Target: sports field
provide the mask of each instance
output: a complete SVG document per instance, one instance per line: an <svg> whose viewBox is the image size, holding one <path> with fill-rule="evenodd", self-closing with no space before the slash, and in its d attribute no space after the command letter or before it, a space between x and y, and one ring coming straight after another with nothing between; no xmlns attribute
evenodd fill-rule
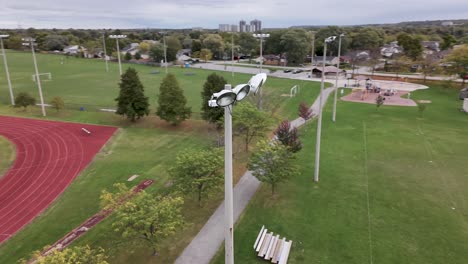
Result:
<svg viewBox="0 0 468 264"><path fill-rule="evenodd" d="M235 240L235 255L237 263L267 263L256 257L252 247L262 225L282 237L294 240L288 263L344 263L351 264L376 263L385 264L402 263L415 264L438 263L468 263L468 143L466 139L468 128L468 114L461 112L457 92L431 86L430 90L413 92L413 98L433 101L420 118L416 107L403 107L383 106L378 111L374 105L345 102L338 103L337 124L330 122L332 103L328 103L324 117L322 135L321 178L318 184L313 183L316 123L312 123L301 130L305 148L299 153L300 176L278 186L278 195L272 197L268 186L262 186L236 227ZM222 251L213 263L224 263L224 256Z"/></svg>
<svg viewBox="0 0 468 264"><path fill-rule="evenodd" d="M119 126L119 130L101 152L97 154L93 161L73 182L57 200L39 217L12 238L0 246L0 258L2 263L15 263L18 259L26 257L33 251L53 243L99 210L99 196L102 189L109 188L114 182L125 182L132 186L138 182L127 182L128 177L135 174L139 175L139 179L145 178L156 180L147 192L164 192L171 191L167 184L170 180L167 170L178 153L188 148L205 148L213 145L217 137L216 132L195 114L193 119L185 122L179 127L174 127L160 120L152 114L137 123L132 123L112 113L89 111L76 111L82 105L86 107L97 106L114 107L118 89L118 69L116 64L110 64L110 73L105 72L104 63L100 61L71 58L60 65L62 56L38 54L40 72L52 71L53 81L44 81L43 86L46 102L55 95L65 98L66 109L59 112L48 108L48 119ZM161 253L157 258L153 258L145 246L130 248L111 230L112 216L78 240L76 244L90 244L94 246L102 246L110 253L112 263L171 263L199 230L219 204L223 195L217 195L200 209L193 197L186 197L183 213L188 223L185 229L163 243ZM269 78L264 91L270 99L266 106L277 119L295 116L299 102L304 101L310 104L316 97L319 87L317 83L302 83L297 81ZM30 75L33 71L30 53L8 52L9 61L15 92L24 91L28 92L37 98L37 88ZM198 112L202 104L200 95L204 81L211 71L190 69L195 75L186 76L188 69L171 68L168 70L176 75L194 112ZM164 69L135 65L131 65L138 70L151 104L155 102L160 82L164 75ZM0 98L4 104L0 106L0 114L14 116L42 118L38 107L29 108L25 111L7 106L8 94L6 83L0 73ZM289 93L289 89L296 84L301 84L301 97L289 98L280 95ZM230 73L219 73L234 83L248 80L250 75L236 74L232 80ZM245 165L244 155L238 155L236 162L237 170L234 175L239 177ZM161 74L149 74L158 69ZM4 72L1 64L0 72Z"/></svg>
<svg viewBox="0 0 468 264"><path fill-rule="evenodd" d="M13 144L3 136L0 136L0 179L4 174L8 167L9 169L15 158L15 148Z"/></svg>

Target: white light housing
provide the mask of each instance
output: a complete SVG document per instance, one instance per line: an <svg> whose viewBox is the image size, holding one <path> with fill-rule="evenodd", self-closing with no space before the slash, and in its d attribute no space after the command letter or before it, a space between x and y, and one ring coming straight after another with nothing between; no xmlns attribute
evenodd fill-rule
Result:
<svg viewBox="0 0 468 264"><path fill-rule="evenodd" d="M236 97L237 97L236 93L231 90L223 90L219 92L214 94L213 94L212 98L209 102L209 106L210 105L210 101L215 100L217 105L217 106L224 107L228 106L232 104L236 101Z"/></svg>
<svg viewBox="0 0 468 264"><path fill-rule="evenodd" d="M263 86L267 79L267 77L266 73L260 73L258 74L257 74L250 79L248 83L250 85L251 91L255 94L257 93L259 89Z"/></svg>
<svg viewBox="0 0 468 264"><path fill-rule="evenodd" d="M239 84L241 85L237 85L233 90L233 91L236 95L236 101L240 101L244 99L249 93L251 89L251 86L248 84Z"/></svg>
<svg viewBox="0 0 468 264"><path fill-rule="evenodd" d="M332 36L325 39L326 44L327 43L329 43L335 40L336 38L336 36Z"/></svg>
<svg viewBox="0 0 468 264"><path fill-rule="evenodd" d="M8 35L0 35L0 38L8 38L10 36Z"/></svg>

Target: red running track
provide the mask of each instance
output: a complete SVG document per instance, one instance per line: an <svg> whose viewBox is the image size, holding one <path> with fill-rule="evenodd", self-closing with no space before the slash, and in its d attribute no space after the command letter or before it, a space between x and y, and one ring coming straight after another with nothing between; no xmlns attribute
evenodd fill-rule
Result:
<svg viewBox="0 0 468 264"><path fill-rule="evenodd" d="M12 142L16 148L16 159L12 166L0 180L0 244L4 242L30 222L53 202L88 164L116 130L115 126L111 127L30 119L0 116L0 133ZM82 128L91 131L91 136L84 132Z"/></svg>

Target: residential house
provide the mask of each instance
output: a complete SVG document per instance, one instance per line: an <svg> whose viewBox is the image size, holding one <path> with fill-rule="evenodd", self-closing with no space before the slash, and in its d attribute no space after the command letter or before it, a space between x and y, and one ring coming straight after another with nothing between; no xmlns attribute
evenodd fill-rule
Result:
<svg viewBox="0 0 468 264"><path fill-rule="evenodd" d="M136 56L134 55L139 52L139 43L131 43L131 44L122 49L121 52L122 54L126 54L127 52L131 54L132 56Z"/></svg>
<svg viewBox="0 0 468 264"><path fill-rule="evenodd" d="M440 45L438 41L422 41L421 44L424 48L423 53L425 55L431 55L440 52Z"/></svg>
<svg viewBox="0 0 468 264"><path fill-rule="evenodd" d="M324 68L324 72L325 76L334 76L339 75L346 74L346 71L342 69L340 69L334 66L325 66ZM318 78L319 78L322 76L322 72L323 68L321 67L316 67L312 69L312 74Z"/></svg>
<svg viewBox="0 0 468 264"><path fill-rule="evenodd" d="M87 54L87 49L85 47L78 45L70 45L72 46L67 46L63 49L63 53L66 54L71 55L75 55L81 53L85 54L86 52Z"/></svg>
<svg viewBox="0 0 468 264"><path fill-rule="evenodd" d="M337 65L339 60L339 58L335 56L326 56L325 59L325 65ZM314 59L314 65L322 65L324 60L324 56L315 56ZM309 59L310 61L310 56Z"/></svg>
<svg viewBox="0 0 468 264"><path fill-rule="evenodd" d="M389 58L390 58L395 54L399 54L403 52L403 48L399 46L397 41L394 41L390 43L385 45L382 47L380 52L382 56Z"/></svg>

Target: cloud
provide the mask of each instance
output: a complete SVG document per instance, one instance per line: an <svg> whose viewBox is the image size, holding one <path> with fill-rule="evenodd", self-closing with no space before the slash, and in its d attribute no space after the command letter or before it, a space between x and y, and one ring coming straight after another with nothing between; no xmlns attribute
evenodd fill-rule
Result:
<svg viewBox="0 0 468 264"><path fill-rule="evenodd" d="M329 0L325 1L297 0L290 1L264 0L251 1L247 0L228 1L216 0L191 0L151 1L135 0L131 1L115 0L103 0L99 1L83 0L78 1L34 0L19 0L19 2L4 3L0 8L0 28L15 28L19 23L22 27L51 28L142 28L150 27L159 28L189 28L197 26L208 28L216 28L221 23L237 24L240 19L251 20L257 18L263 21L263 27L288 27L294 25L345 25L395 22L413 20L453 19L468 17L468 1L462 0L429 1L417 0L394 0L390 1L378 0Z"/></svg>

